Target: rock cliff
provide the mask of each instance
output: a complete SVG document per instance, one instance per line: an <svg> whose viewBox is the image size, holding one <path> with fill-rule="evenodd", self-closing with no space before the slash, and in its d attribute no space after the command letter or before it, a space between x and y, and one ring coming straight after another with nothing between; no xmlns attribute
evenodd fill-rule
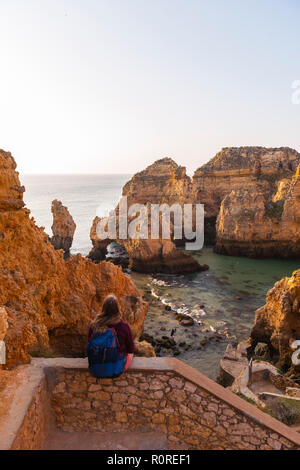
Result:
<svg viewBox="0 0 300 470"><path fill-rule="evenodd" d="M300 257L300 180L298 167L295 175L290 179L286 178L279 182L275 182L272 190L266 182L258 182L255 188L250 188L234 190L223 199L217 221L217 242L214 250L219 253L234 255L240 255L259 258L273 257L290 258Z"/></svg>
<svg viewBox="0 0 300 470"><path fill-rule="evenodd" d="M123 188L123 196L127 197L127 208L136 203L145 205L154 204L178 204L182 207L186 203L194 202L191 180L186 174L186 168L178 166L170 157L158 160L141 172L135 174L132 178ZM151 239L151 225L149 216L148 223L148 239L120 240L117 236L116 241L124 246L129 256L129 265L131 269L142 272L183 273L193 272L204 269L208 267L201 267L193 257L177 249L175 245L183 245L185 240L174 240L174 228L172 218L171 223L170 239ZM95 217L91 230L90 236L94 247L88 257L94 260L105 256L107 245L113 240L99 240L96 233L97 223L101 220ZM128 223L132 219L128 218Z"/></svg>
<svg viewBox="0 0 300 470"><path fill-rule="evenodd" d="M74 233L75 233L76 225L71 215L68 210L68 208L62 205L62 202L55 199L52 202L51 210L53 215L53 219L52 230L53 235L50 240L51 244L53 245L56 250L62 249L68 255L72 245Z"/></svg>
<svg viewBox="0 0 300 470"><path fill-rule="evenodd" d="M152 204L161 204L166 203L170 205L174 203L185 204L183 203L194 202L194 198L192 192L192 183L190 178L186 174L186 168L178 165L170 158L167 157L156 161L144 170L134 175L131 180L126 183L123 188L123 196L127 196L129 204L136 203L145 204L149 202Z"/></svg>
<svg viewBox="0 0 300 470"><path fill-rule="evenodd" d="M300 154L291 148L238 147L225 148L206 164L196 170L192 180L186 174L185 168L177 165L170 157L159 160L137 174L123 187L123 196L127 197L128 207L134 203L147 204L171 204L203 203L205 210L205 244L213 244L217 253L258 257L279 257L288 258L300 256L299 239L299 171L295 174L300 161ZM201 269L193 258L176 249L174 245L179 246L184 244L185 240L174 240L174 228L171 221L171 239L119 241L127 249L132 269L145 272L158 271L167 273L190 272ZM104 258L109 240L99 241L95 230L100 219L95 218L90 234L94 247L89 257L96 260Z"/></svg>
<svg viewBox="0 0 300 470"><path fill-rule="evenodd" d="M206 265L202 266L191 256L186 254L177 248L173 242L169 240L163 240L133 240L123 241L123 245L128 253L130 262L129 267L135 271L147 273L155 273L157 272L167 274L189 273L209 269Z"/></svg>
<svg viewBox="0 0 300 470"><path fill-rule="evenodd" d="M265 305L256 311L255 320L255 324L251 332L251 339L253 347L260 342L267 343L273 348L273 352L277 358L277 366L285 371L290 368L295 369L291 361L291 357L294 352L290 345L295 341L300 338L300 269L293 273L292 277L283 279L275 284L273 288L268 292ZM300 370L298 365L298 374Z"/></svg>
<svg viewBox="0 0 300 470"><path fill-rule="evenodd" d="M223 149L213 158L207 163L195 171L193 178L193 188L194 198L204 204L205 208L206 228L206 235L205 240L206 244L215 244L215 232L214 227L223 199L234 190L235 196L234 203L241 195L240 191L248 190L244 197L249 199L249 192L256 193L270 199L273 192L278 183L285 178L291 179L291 178L300 162L300 154L294 150L289 148L240 147L229 147ZM228 199L225 205L228 205L232 202Z"/></svg>
<svg viewBox="0 0 300 470"><path fill-rule="evenodd" d="M0 310L1 318L1 329L5 329L4 311L7 315L7 327L4 338L7 348L7 366L10 367L18 363L26 362L31 354L44 354L46 349L51 353L69 356L85 354L86 349L88 324L93 316L100 311L103 299L109 293L115 293L119 299L125 320L129 322L137 339L142 333L147 304L143 301L139 292L129 277L122 273L121 269L107 262L96 264L80 255L75 255L65 262L62 252L56 251L50 243L44 229L36 226L33 218L30 218L30 211L24 207L22 195L25 189L20 184L15 162L11 154L0 150L0 307L6 308Z"/></svg>

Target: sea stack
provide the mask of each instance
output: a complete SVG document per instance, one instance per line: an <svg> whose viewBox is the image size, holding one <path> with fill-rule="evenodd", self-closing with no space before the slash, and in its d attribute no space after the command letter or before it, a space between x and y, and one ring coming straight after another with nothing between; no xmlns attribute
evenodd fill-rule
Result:
<svg viewBox="0 0 300 470"><path fill-rule="evenodd" d="M56 250L63 249L67 257L69 255L73 240L74 232L75 234L76 225L73 218L69 212L67 207L63 205L61 201L55 199L52 202L51 210L53 215L53 219L52 230L53 235L50 240L50 241Z"/></svg>
<svg viewBox="0 0 300 470"><path fill-rule="evenodd" d="M167 204L171 206L175 204L182 205L193 202L192 185L191 180L186 174L186 168L178 165L170 158L164 158L154 162L144 170L136 174L124 185L122 195L127 197L127 207L137 203L145 205L154 204ZM151 239L151 225L149 216L148 223L148 239L132 239L120 240L117 235L115 241L125 247L129 257L129 267L133 270L141 272L159 272L167 274L189 273L207 269L207 266L201 266L192 256L177 249L175 245L183 245L185 240L173 240L174 228L171 221L170 239ZM99 256L101 260L105 254L107 244L115 240L98 240L96 229L99 218L95 218L91 230L91 239L94 247L88 257L94 260ZM118 214L118 207L115 212Z"/></svg>

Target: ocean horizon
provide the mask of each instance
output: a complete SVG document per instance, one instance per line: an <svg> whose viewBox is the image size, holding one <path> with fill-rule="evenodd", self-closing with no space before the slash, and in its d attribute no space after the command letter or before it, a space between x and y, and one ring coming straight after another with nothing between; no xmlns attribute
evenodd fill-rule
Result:
<svg viewBox="0 0 300 470"><path fill-rule="evenodd" d="M115 208L118 203L122 193L122 189L125 183L130 179L132 175L128 174L20 174L21 184L25 185L24 201L38 225L44 227L47 234L52 237L52 232L51 228L52 222L51 204L54 199L60 200L63 205L67 206L76 224L76 228L71 253L74 254L80 253L86 257L92 246L90 239L90 230L94 217L108 215L109 211Z"/></svg>

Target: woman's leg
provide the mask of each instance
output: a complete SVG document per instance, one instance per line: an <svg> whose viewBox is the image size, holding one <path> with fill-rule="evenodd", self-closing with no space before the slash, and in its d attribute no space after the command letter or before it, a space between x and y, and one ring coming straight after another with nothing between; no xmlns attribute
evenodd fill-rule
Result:
<svg viewBox="0 0 300 470"><path fill-rule="evenodd" d="M127 370L129 367L131 363L133 358L133 354L131 353L129 354L127 354L127 358L125 366L125 370Z"/></svg>

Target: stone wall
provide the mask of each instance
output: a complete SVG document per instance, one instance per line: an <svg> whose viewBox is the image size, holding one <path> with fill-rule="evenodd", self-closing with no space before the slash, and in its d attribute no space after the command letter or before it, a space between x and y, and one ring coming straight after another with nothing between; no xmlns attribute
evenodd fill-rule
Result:
<svg viewBox="0 0 300 470"><path fill-rule="evenodd" d="M17 369L14 394L6 415L2 415L0 422L0 449L17 449L21 450L42 449L47 439L48 434L59 431L72 432L89 431L93 432L100 431L156 432L167 436L169 449L184 447L191 449L300 449L300 435L285 425L269 416L177 359L165 358L135 358L130 369L119 378L97 380L88 372L86 359L33 359L31 365L21 366Z"/></svg>
<svg viewBox="0 0 300 470"><path fill-rule="evenodd" d="M12 450L34 450L43 448L44 441L45 441L51 419L49 409L48 393L47 392L45 378L43 378L37 389L34 392L33 398L21 426L18 431L17 435L11 447Z"/></svg>
<svg viewBox="0 0 300 470"><path fill-rule="evenodd" d="M185 443L189 449L291 449L300 448L300 436L281 423L272 418L188 366L175 359L146 359L138 358L132 368L118 379L97 379L91 376L85 367L63 367L52 369L48 380L51 391L51 402L55 415L57 427L65 431L116 431L125 430L145 432L156 430L167 434L170 449L178 443Z"/></svg>
<svg viewBox="0 0 300 470"><path fill-rule="evenodd" d="M0 389L0 402L1 406L0 421L0 450L31 450L43 448L44 441L51 426L55 423L50 408L49 396L43 367L36 367L32 365L22 365L11 371L11 377L4 389ZM0 383L2 372L0 369Z"/></svg>

